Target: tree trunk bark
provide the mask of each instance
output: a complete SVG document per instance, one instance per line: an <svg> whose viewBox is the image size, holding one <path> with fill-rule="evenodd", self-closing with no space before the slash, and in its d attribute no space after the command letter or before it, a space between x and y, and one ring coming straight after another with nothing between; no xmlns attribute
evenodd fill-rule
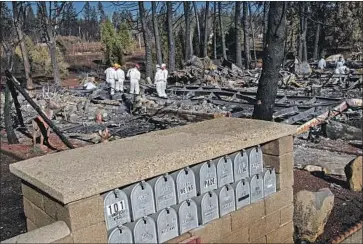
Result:
<svg viewBox="0 0 363 244"><path fill-rule="evenodd" d="M144 3L140 1L138 3L139 7L140 21L141 21L143 37L145 46L145 50L146 70L146 76L150 78L152 77L152 59L151 44L149 40L150 40L151 34L146 22L145 15Z"/></svg>
<svg viewBox="0 0 363 244"><path fill-rule="evenodd" d="M209 1L207 1L206 4L204 25L204 36L203 47L203 51L202 55L203 57L207 57L208 55L208 49L209 31Z"/></svg>
<svg viewBox="0 0 363 244"><path fill-rule="evenodd" d="M264 3L263 20L263 48L265 48L266 44L267 35L268 23L268 18L269 8L270 2L265 1Z"/></svg>
<svg viewBox="0 0 363 244"><path fill-rule="evenodd" d="M256 49L255 44L255 34L254 27L252 19L252 14L250 14L250 28L252 35L252 40L254 59L254 67L256 67L257 59ZM248 5L249 8L249 12L252 13L251 6L251 4Z"/></svg>
<svg viewBox="0 0 363 244"><path fill-rule="evenodd" d="M286 20L286 2L271 2L268 18L268 27L267 44L264 50L262 74L259 81L257 94L256 97L257 102L254 107L253 118L256 119L271 121L272 119L278 84L279 72L284 55L283 48L285 38Z"/></svg>
<svg viewBox="0 0 363 244"><path fill-rule="evenodd" d="M307 19L306 15L308 12L308 3L306 2L303 4L305 5L304 12L304 37L303 41L305 42L303 42L304 48L304 54L303 61L307 62L308 58L307 49L307 37L306 39L307 33Z"/></svg>
<svg viewBox="0 0 363 244"><path fill-rule="evenodd" d="M307 61L306 39L307 27L307 18L305 17L306 13L306 9L307 3L305 2L301 2L300 9L300 29L299 48L299 58L301 62Z"/></svg>
<svg viewBox="0 0 363 244"><path fill-rule="evenodd" d="M183 2L184 6L185 27L185 34L186 32L185 41L185 61L189 60L192 56L192 52L191 48L192 46L191 35L191 31L190 12L190 2Z"/></svg>
<svg viewBox="0 0 363 244"><path fill-rule="evenodd" d="M313 58L317 60L319 57L318 58L319 52L319 48L320 32L320 25L321 27L320 23L317 23L317 27L315 36L314 45Z"/></svg>
<svg viewBox="0 0 363 244"><path fill-rule="evenodd" d="M28 51L25 44L23 30L22 31L23 22L22 13L19 13L18 5L19 3L15 1L13 3L12 1L13 13L14 23L19 41L20 43L21 54L22 54L24 68L26 80L26 85L27 89L33 89L33 82L31 76L31 71L30 64L28 56Z"/></svg>
<svg viewBox="0 0 363 244"><path fill-rule="evenodd" d="M220 31L222 46L222 52L223 58L227 60L226 46L225 37L224 28L222 18L222 8L221 4L223 3L219 2L218 3L219 20L219 23Z"/></svg>
<svg viewBox="0 0 363 244"><path fill-rule="evenodd" d="M236 55L236 64L238 67L242 68L242 57L241 42L240 33L241 9L241 2L237 2L239 1L235 2L235 33L236 31L235 35Z"/></svg>
<svg viewBox="0 0 363 244"><path fill-rule="evenodd" d="M243 19L244 37L244 48L245 64L245 68L248 69L250 68L251 59L250 50L249 31L248 20L248 2L243 2Z"/></svg>
<svg viewBox="0 0 363 244"><path fill-rule="evenodd" d="M54 37L51 33L50 35L50 41L48 42L49 52L51 59L52 66L53 70L53 74L54 80L56 85L59 86L61 85L61 82L59 70L56 56L57 54L56 46L56 42Z"/></svg>
<svg viewBox="0 0 363 244"><path fill-rule="evenodd" d="M197 47L196 54L198 56L200 56L200 52L201 38L200 24L199 20L198 11L196 4L196 2L193 2L193 6L195 14L196 21L197 33L198 41L198 45L195 46Z"/></svg>
<svg viewBox="0 0 363 244"><path fill-rule="evenodd" d="M171 72L175 70L175 46L173 28L173 13L172 2L167 2L167 13L168 31L168 35L169 53L169 71Z"/></svg>
<svg viewBox="0 0 363 244"><path fill-rule="evenodd" d="M153 1L152 4L152 19L154 31L155 42L156 48L156 52L157 62L160 66L162 63L162 53L161 48L159 31L158 22L156 14L156 2Z"/></svg>
<svg viewBox="0 0 363 244"><path fill-rule="evenodd" d="M18 144L19 142L14 131L11 115L11 103L10 92L8 86L6 85L5 91L5 95L4 114L4 121L6 132L8 143L9 144Z"/></svg>
<svg viewBox="0 0 363 244"><path fill-rule="evenodd" d="M213 23L213 58L216 59L217 59L217 42L216 38L217 32L217 2L214 2L214 7L213 5L214 10Z"/></svg>

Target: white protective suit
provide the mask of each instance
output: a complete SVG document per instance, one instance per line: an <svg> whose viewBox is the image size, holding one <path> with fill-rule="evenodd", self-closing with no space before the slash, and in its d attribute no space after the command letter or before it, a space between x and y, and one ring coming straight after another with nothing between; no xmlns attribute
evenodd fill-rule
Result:
<svg viewBox="0 0 363 244"><path fill-rule="evenodd" d="M125 79L125 75L124 71L120 68L116 70L116 77L115 90L116 92L120 91L123 92L124 81Z"/></svg>
<svg viewBox="0 0 363 244"><path fill-rule="evenodd" d="M130 78L130 94L139 94L140 92L139 85L139 81L141 77L141 75L138 69L136 68L130 68L126 76Z"/></svg>
<svg viewBox="0 0 363 244"><path fill-rule="evenodd" d="M163 90L164 76L163 69L162 71L160 67L158 67L156 71L155 77L154 82L155 80L156 90L159 97L164 97L165 90Z"/></svg>
<svg viewBox="0 0 363 244"><path fill-rule="evenodd" d="M85 83L83 87L87 90L92 90L98 87L93 83L91 82L86 82L88 83Z"/></svg>
<svg viewBox="0 0 363 244"><path fill-rule="evenodd" d="M110 93L110 95L114 95L116 87L116 83L117 75L116 71L113 67L112 70L109 71L108 82L109 83L111 88Z"/></svg>
<svg viewBox="0 0 363 244"><path fill-rule="evenodd" d="M343 65L341 66L340 67L335 69L335 74L339 74L341 75L350 73L349 72L349 68L346 66Z"/></svg>
<svg viewBox="0 0 363 244"><path fill-rule="evenodd" d="M163 79L162 88L163 96L166 97L167 97L166 92L165 93L167 82L168 75L168 71L169 70L166 69L162 70L163 74Z"/></svg>
<svg viewBox="0 0 363 244"><path fill-rule="evenodd" d="M336 69L337 69L343 66L345 63L344 59L336 61Z"/></svg>
<svg viewBox="0 0 363 244"><path fill-rule="evenodd" d="M108 67L110 68L107 68L104 72L106 76L106 83L110 84L110 74L113 73L114 69L113 67Z"/></svg>
<svg viewBox="0 0 363 244"><path fill-rule="evenodd" d="M323 70L324 69L326 68L326 63L325 58L324 60L323 58L319 60L318 64L318 68Z"/></svg>

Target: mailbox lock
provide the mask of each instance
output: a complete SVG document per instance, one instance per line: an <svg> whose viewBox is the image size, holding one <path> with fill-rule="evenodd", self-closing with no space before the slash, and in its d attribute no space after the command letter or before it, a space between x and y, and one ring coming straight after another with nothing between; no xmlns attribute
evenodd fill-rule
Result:
<svg viewBox="0 0 363 244"><path fill-rule="evenodd" d="M118 189L116 189L112 192L114 192L116 198L120 198L120 190Z"/></svg>
<svg viewBox="0 0 363 244"><path fill-rule="evenodd" d="M170 209L168 208L166 208L166 213L169 214L170 214Z"/></svg>
<svg viewBox="0 0 363 244"><path fill-rule="evenodd" d="M227 158L228 157L224 156L224 162L227 163Z"/></svg>
<svg viewBox="0 0 363 244"><path fill-rule="evenodd" d="M211 161L210 159L207 163L208 168L212 167L211 166Z"/></svg>
<svg viewBox="0 0 363 244"><path fill-rule="evenodd" d="M120 233L122 234L123 230L122 232L122 227L123 226L119 225L117 227Z"/></svg>
<svg viewBox="0 0 363 244"><path fill-rule="evenodd" d="M141 189L144 190L145 188L145 181L141 181Z"/></svg>
<svg viewBox="0 0 363 244"><path fill-rule="evenodd" d="M188 173L188 168L184 168L185 174L188 175L189 171Z"/></svg>
<svg viewBox="0 0 363 244"><path fill-rule="evenodd" d="M240 153L241 153L241 156L243 156L245 152L245 149L242 149Z"/></svg>
<svg viewBox="0 0 363 244"><path fill-rule="evenodd" d="M189 199L187 200L186 201L187 205L190 206L191 204Z"/></svg>
<svg viewBox="0 0 363 244"><path fill-rule="evenodd" d="M210 197L212 197L212 192L208 191L210 192L208 192Z"/></svg>
<svg viewBox="0 0 363 244"><path fill-rule="evenodd" d="M163 177L165 182L167 182L168 181L167 176L168 174L166 172L166 175L165 173Z"/></svg>
<svg viewBox="0 0 363 244"><path fill-rule="evenodd" d="M143 219L144 224L147 224L146 218L144 216Z"/></svg>

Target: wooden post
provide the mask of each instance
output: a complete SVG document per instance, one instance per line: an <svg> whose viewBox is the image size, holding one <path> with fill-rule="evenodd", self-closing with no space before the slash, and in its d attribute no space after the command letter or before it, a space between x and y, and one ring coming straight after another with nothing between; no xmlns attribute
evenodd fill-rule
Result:
<svg viewBox="0 0 363 244"><path fill-rule="evenodd" d="M10 72L11 71L6 70L5 73L7 77L9 82L11 82L16 89L20 92L29 103L38 113L42 118L52 129L58 136L61 140L68 148L73 149L74 147L62 133L53 123L43 112L40 108L30 97L27 93L18 83L18 82L15 77L14 78Z"/></svg>

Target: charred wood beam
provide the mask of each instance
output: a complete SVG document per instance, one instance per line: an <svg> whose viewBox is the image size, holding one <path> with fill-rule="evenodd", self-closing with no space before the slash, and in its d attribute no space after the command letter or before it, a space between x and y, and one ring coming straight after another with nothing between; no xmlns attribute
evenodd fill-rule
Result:
<svg viewBox="0 0 363 244"><path fill-rule="evenodd" d="M17 97L17 93L15 88L11 82L7 78L7 85L12 96L16 111L19 123L21 127L25 128L24 120L21 111L21 106L19 102Z"/></svg>
<svg viewBox="0 0 363 244"><path fill-rule="evenodd" d="M11 82L14 86L24 97L29 103L38 113L42 118L52 129L58 136L61 140L68 148L73 149L74 147L63 134L54 124L43 112L40 108L31 98L27 93L18 83L19 83L16 79L10 72L11 71L6 70L5 73L7 77L9 82Z"/></svg>

